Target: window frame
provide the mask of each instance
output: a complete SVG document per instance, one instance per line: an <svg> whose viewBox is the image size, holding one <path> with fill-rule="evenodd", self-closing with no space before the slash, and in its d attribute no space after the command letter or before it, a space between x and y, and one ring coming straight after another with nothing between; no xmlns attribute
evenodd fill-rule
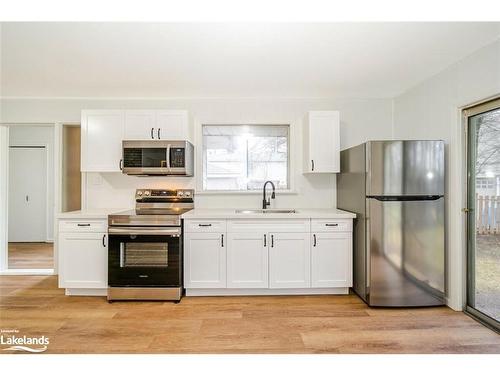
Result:
<svg viewBox="0 0 500 375"><path fill-rule="evenodd" d="M287 121L271 122L267 121L259 122L248 122L239 120L235 121L217 122L213 122L199 121L195 120L195 129L196 159L195 168L196 184L195 191L197 195L262 195L262 190L203 190L203 126L288 126L288 142L287 157L288 163L287 167L288 189L277 190L277 194L297 194L295 187L295 164L296 166L295 143L296 139L295 135L296 127L294 121Z"/></svg>

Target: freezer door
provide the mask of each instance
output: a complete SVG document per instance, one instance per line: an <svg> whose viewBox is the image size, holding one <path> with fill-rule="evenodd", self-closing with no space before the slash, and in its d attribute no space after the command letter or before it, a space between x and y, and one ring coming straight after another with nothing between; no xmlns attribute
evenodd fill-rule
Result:
<svg viewBox="0 0 500 375"><path fill-rule="evenodd" d="M444 197L433 200L407 201L383 201L375 199L367 199L367 234L368 280L367 284L368 294L368 302L370 306L425 306L442 305L444 301L445 263L444 232Z"/></svg>
<svg viewBox="0 0 500 375"><path fill-rule="evenodd" d="M367 168L367 196L436 195L444 195L444 141L375 141L367 142L366 162Z"/></svg>

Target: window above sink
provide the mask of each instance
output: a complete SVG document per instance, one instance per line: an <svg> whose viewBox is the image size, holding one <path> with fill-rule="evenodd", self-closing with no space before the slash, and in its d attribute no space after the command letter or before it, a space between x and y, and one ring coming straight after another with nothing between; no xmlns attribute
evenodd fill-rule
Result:
<svg viewBox="0 0 500 375"><path fill-rule="evenodd" d="M290 191L290 165L289 161L290 155L290 125L202 125L202 138L203 142L202 159L202 191L207 192L215 191L236 192L260 192L264 182L270 180L274 182L278 191Z"/></svg>

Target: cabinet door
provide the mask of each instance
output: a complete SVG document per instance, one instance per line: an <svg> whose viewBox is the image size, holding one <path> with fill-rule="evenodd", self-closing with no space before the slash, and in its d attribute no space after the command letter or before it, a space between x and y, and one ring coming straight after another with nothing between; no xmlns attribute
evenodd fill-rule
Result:
<svg viewBox="0 0 500 375"><path fill-rule="evenodd" d="M243 232L241 233L228 233L227 250L227 288L268 288L268 243L269 235L261 232Z"/></svg>
<svg viewBox="0 0 500 375"><path fill-rule="evenodd" d="M106 233L61 233L59 237L59 242L58 246L60 266L60 275L59 286L63 288L107 288L107 237Z"/></svg>
<svg viewBox="0 0 500 375"><path fill-rule="evenodd" d="M156 126L155 119L155 111L149 110L129 110L125 112L125 139L130 140L146 140L157 139L158 130Z"/></svg>
<svg viewBox="0 0 500 375"><path fill-rule="evenodd" d="M270 276L270 288L306 288L310 287L310 233L270 233L269 263Z"/></svg>
<svg viewBox="0 0 500 375"><path fill-rule="evenodd" d="M313 173L336 173L340 171L340 145L339 122L339 111L313 111L309 113L308 136L308 148L309 157L306 161L307 171Z"/></svg>
<svg viewBox="0 0 500 375"><path fill-rule="evenodd" d="M188 112L181 110L161 110L156 112L156 123L157 133L158 139L169 140L188 140Z"/></svg>
<svg viewBox="0 0 500 375"><path fill-rule="evenodd" d="M352 236L350 232L338 233L319 232L312 235L311 266L311 271L312 287L348 287L352 286Z"/></svg>
<svg viewBox="0 0 500 375"><path fill-rule="evenodd" d="M184 240L184 286L187 288L226 288L226 251L224 233L185 233Z"/></svg>
<svg viewBox="0 0 500 375"><path fill-rule="evenodd" d="M82 130L81 141L81 167L83 172L120 172L120 162L122 151L122 141L124 137L124 111L118 110L93 110L91 111L82 111L82 119L81 126Z"/></svg>

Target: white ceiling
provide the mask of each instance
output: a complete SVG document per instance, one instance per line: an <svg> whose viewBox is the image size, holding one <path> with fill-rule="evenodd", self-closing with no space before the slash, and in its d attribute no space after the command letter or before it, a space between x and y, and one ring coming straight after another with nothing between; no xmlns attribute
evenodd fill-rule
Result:
<svg viewBox="0 0 500 375"><path fill-rule="evenodd" d="M261 24L257 23L237 24L194 23L188 24L114 23L3 23L1 33L1 86L3 96L166 97L224 97L228 96L331 97L393 97L496 39L500 36L500 23L383 23Z"/></svg>

